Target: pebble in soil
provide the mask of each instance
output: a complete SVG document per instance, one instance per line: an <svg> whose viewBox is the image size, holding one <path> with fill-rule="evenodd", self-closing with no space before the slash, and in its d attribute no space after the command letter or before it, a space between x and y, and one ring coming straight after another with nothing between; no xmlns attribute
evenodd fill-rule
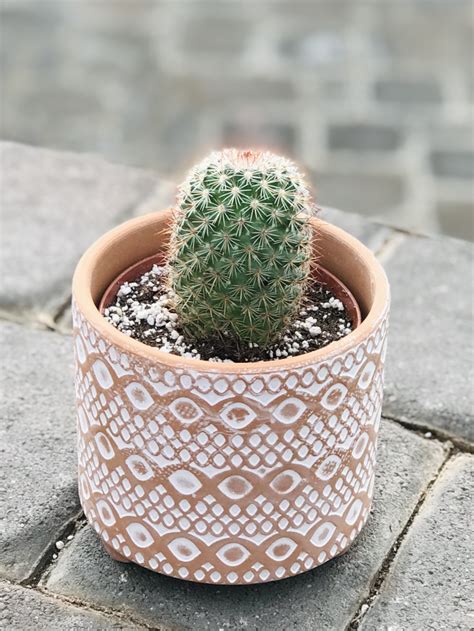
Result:
<svg viewBox="0 0 474 631"><path fill-rule="evenodd" d="M216 362L249 362L276 359L299 355L319 349L334 341L343 337L352 331L352 324L341 301L322 285L316 283L309 288L307 298L297 317L277 342L264 348L252 343L238 346L230 340L209 339L198 342L187 339L180 328L177 315L173 309L173 295L166 282L166 267L155 265L150 270L134 281L125 283L120 287L114 303L104 310L104 317L121 332L143 343L157 348L165 352L189 358L201 359Z"/></svg>

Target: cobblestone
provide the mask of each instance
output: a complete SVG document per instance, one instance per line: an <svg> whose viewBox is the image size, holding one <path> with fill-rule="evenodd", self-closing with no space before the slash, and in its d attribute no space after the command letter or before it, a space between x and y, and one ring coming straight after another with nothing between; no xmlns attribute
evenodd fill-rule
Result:
<svg viewBox="0 0 474 631"><path fill-rule="evenodd" d="M71 278L76 262L87 246L105 231L131 214L135 204L156 186L156 177L149 172L109 164L101 158L56 152L3 142L0 149L3 173L2 200L1 267L10 271L3 275L0 293L0 309L32 317L47 312L51 321L53 314L69 295Z"/></svg>
<svg viewBox="0 0 474 631"><path fill-rule="evenodd" d="M97 614L43 595L33 590L15 586L0 582L0 628L12 631L23 631L27 629L64 629L82 631L118 630L122 629L141 628L143 627L126 625L120 619Z"/></svg>
<svg viewBox="0 0 474 631"><path fill-rule="evenodd" d="M66 522L79 512L79 501L77 496L75 440L72 382L72 347L70 339L54 333L34 330L14 324L0 322L0 335L2 351L1 392L5 394L0 405L0 416L3 421L4 434L0 453L4 477L5 492L1 494L0 505L2 524L0 531L0 547L2 551L0 563L0 576L14 580L23 580L30 576L47 550L56 540Z"/></svg>
<svg viewBox="0 0 474 631"><path fill-rule="evenodd" d="M396 557L392 570L372 608L361 625L361 630L376 631L383 629L464 629L470 626L469 620L474 614L472 602L474 568L471 537L472 519L472 498L474 490L474 457L462 454L451 460L434 486L427 503L416 518Z"/></svg>
<svg viewBox="0 0 474 631"><path fill-rule="evenodd" d="M433 240L422 238L409 238L393 253L386 266L392 293L391 324L386 376L386 393L383 412L399 419L441 430L448 434L474 442L473 397L469 384L473 382L473 366L472 307L469 280L472 276L473 252L472 244L454 240Z"/></svg>
<svg viewBox="0 0 474 631"><path fill-rule="evenodd" d="M151 624L198 630L226 628L260 631L328 629L344 629L355 613L359 602L368 593L370 585L384 558L408 519L426 485L440 466L446 454L439 443L426 441L388 422L383 422L373 514L359 539L347 554L315 570L285 581L250 587L216 587L189 583L154 574L135 566L116 563L106 555L92 530L87 527L76 536L70 547L61 554L45 585L50 591L124 611ZM342 585L345 595L341 600Z"/></svg>

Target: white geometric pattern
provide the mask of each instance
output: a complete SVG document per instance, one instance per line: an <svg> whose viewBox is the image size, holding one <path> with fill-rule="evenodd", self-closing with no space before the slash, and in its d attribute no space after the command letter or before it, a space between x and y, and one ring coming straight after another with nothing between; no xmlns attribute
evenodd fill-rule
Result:
<svg viewBox="0 0 474 631"><path fill-rule="evenodd" d="M368 518L373 489L376 441L381 409L387 317L386 313L365 341L316 363L293 368L242 374L197 371L187 366L174 370L121 351L93 330L74 306L80 498L87 517L106 545L127 559L161 573L190 580L214 583L252 583L284 578L312 568L346 551Z"/></svg>

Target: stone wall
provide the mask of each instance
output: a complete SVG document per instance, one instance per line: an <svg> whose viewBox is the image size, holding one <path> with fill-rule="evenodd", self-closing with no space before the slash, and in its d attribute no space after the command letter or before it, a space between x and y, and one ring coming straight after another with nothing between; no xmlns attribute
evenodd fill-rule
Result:
<svg viewBox="0 0 474 631"><path fill-rule="evenodd" d="M23 0L2 0L2 91L1 134L4 138L60 148L103 153L112 160L155 168L172 178L208 149L225 145L263 145L286 153L304 164L316 185L319 203L382 218L386 222L412 229L472 237L473 154L472 2L460 0L278 0L270 1L200 0L149 1L141 0Z"/></svg>

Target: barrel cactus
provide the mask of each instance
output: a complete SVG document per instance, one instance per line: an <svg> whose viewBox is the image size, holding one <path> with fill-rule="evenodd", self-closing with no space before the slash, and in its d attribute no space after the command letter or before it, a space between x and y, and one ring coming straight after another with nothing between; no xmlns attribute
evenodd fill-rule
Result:
<svg viewBox="0 0 474 631"><path fill-rule="evenodd" d="M170 282L175 298L175 307L184 331L195 339L218 337L241 344L267 345L280 336L299 309L310 273L312 250L311 227L308 219L311 207L310 194L304 181L293 162L267 152L240 151L229 149L211 154L193 169L178 190L177 204L170 241Z"/></svg>

